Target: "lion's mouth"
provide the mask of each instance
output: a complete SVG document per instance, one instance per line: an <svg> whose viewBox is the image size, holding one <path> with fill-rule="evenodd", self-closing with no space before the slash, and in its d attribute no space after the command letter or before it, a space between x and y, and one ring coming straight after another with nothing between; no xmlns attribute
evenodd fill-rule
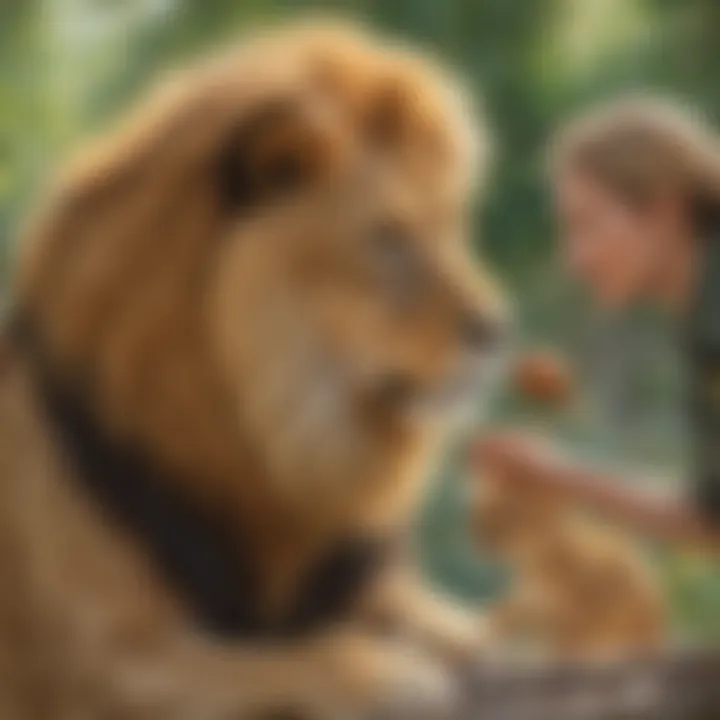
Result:
<svg viewBox="0 0 720 720"><path fill-rule="evenodd" d="M412 418L420 420L434 420L463 424L476 420L487 406L492 389L492 385L486 373L461 375L450 378L437 388L418 393L408 405L407 410Z"/></svg>
<svg viewBox="0 0 720 720"><path fill-rule="evenodd" d="M462 363L452 372L443 377L440 382L432 384L422 383L411 376L400 373L390 373L385 379L381 390L384 401L393 406L411 421L422 422L437 422L464 425L481 419L498 387L501 385L506 365L505 358L498 356L473 358Z"/></svg>

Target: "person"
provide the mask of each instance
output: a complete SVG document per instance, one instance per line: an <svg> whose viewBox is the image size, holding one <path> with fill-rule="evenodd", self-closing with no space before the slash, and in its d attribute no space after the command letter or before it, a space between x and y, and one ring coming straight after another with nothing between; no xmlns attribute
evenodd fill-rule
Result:
<svg viewBox="0 0 720 720"><path fill-rule="evenodd" d="M639 301L659 303L677 319L678 338L686 364L692 464L688 490L689 503L680 503L689 516L711 522L713 529L720 529L720 140L703 120L674 104L655 99L623 99L591 111L562 128L551 147L550 175L561 238L561 249L568 273L586 286L601 305L611 311L619 311ZM547 459L533 451L517 437L508 453L507 438L489 436L483 444L483 455L496 463L523 455L523 472L533 472L533 461L539 473ZM634 496L634 510L625 512L626 519L653 517Z"/></svg>

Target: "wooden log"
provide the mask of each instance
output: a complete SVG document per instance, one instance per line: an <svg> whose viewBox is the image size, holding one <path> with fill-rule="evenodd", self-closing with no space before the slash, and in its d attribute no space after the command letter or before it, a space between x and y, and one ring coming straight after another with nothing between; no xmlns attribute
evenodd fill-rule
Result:
<svg viewBox="0 0 720 720"><path fill-rule="evenodd" d="M465 701L452 720L700 720L720 719L720 649L694 649L674 652L665 656L598 662L555 662L523 664L513 660L486 662L465 679Z"/></svg>

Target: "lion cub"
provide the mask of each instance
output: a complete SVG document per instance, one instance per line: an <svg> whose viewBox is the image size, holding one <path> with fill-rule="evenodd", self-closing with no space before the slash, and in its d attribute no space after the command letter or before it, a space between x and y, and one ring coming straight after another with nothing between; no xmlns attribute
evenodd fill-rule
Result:
<svg viewBox="0 0 720 720"><path fill-rule="evenodd" d="M488 631L497 639L516 641L555 655L581 657L648 651L660 645L667 634L667 617L662 592L646 561L628 538L584 516L568 501L537 488L508 486L498 478L484 478L473 506L473 533L478 546L486 553L508 564L516 575L510 589L488 616Z"/></svg>

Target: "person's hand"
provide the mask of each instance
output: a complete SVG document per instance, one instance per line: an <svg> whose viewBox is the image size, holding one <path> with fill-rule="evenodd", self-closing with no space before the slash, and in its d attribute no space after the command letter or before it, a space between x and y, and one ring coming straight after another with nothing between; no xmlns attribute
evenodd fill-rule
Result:
<svg viewBox="0 0 720 720"><path fill-rule="evenodd" d="M561 461L561 455L552 443L545 437L528 432L506 431L497 431L480 438L475 447L475 459L481 470L485 470L504 481L517 482L529 481L539 483L553 475L555 469Z"/></svg>

